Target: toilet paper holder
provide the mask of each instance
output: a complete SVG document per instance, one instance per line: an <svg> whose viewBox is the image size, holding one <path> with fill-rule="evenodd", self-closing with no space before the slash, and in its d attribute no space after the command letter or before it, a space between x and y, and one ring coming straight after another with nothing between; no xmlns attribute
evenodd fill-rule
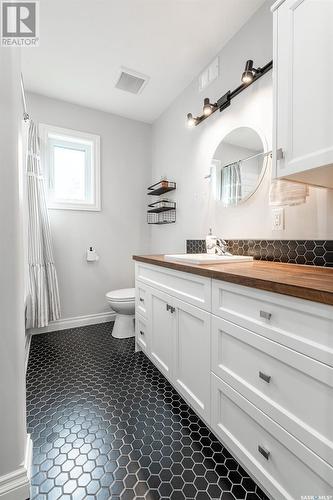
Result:
<svg viewBox="0 0 333 500"><path fill-rule="evenodd" d="M86 253L86 258L87 262L94 262L99 260L99 256L96 251L91 245L87 250Z"/></svg>

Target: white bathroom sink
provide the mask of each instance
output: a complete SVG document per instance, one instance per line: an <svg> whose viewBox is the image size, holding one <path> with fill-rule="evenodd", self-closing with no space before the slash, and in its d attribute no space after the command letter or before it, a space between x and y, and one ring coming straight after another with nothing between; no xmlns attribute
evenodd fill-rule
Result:
<svg viewBox="0 0 333 500"><path fill-rule="evenodd" d="M204 253L202 254L173 254L164 256L165 260L170 261L183 262L193 264L208 264L240 262L251 261L254 259L250 256L234 255L224 255L210 254Z"/></svg>

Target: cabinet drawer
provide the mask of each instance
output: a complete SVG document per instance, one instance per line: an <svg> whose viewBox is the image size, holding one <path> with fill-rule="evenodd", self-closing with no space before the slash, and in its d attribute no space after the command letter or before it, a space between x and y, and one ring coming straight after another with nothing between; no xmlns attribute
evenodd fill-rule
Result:
<svg viewBox="0 0 333 500"><path fill-rule="evenodd" d="M275 341L333 367L333 306L326 305L251 288L219 281L213 279L212 288L212 313Z"/></svg>
<svg viewBox="0 0 333 500"><path fill-rule="evenodd" d="M145 318L147 318L148 292L147 288L141 283L137 281L136 284L136 300L135 309L139 314Z"/></svg>
<svg viewBox="0 0 333 500"><path fill-rule="evenodd" d="M326 463L248 401L227 384L212 374L212 428L224 443L256 478L275 500L292 500L299 499L304 495L318 498L322 495L328 495L332 494L333 474L333 469Z"/></svg>
<svg viewBox="0 0 333 500"><path fill-rule="evenodd" d="M201 277L193 274L176 271L158 266L136 263L136 279L143 283L158 289L175 297L207 311L211 311L211 282L210 278Z"/></svg>
<svg viewBox="0 0 333 500"><path fill-rule="evenodd" d="M331 420L333 412L333 368L325 365L263 337L213 315L212 328L212 370L220 377L280 424L325 460L333 465L333 429Z"/></svg>
<svg viewBox="0 0 333 500"><path fill-rule="evenodd" d="M149 338L148 330L148 326L145 318L144 318L140 315L136 313L135 320L135 330L136 340L137 344L141 347L144 352L146 352L148 348L148 336Z"/></svg>

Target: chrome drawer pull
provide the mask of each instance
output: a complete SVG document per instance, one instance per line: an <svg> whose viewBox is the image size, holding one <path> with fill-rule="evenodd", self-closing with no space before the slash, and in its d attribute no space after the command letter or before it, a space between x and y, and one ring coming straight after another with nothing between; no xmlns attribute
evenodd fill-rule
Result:
<svg viewBox="0 0 333 500"><path fill-rule="evenodd" d="M259 372L259 378L260 378L265 381L265 382L270 383L271 379L271 376L267 375L264 373L260 371Z"/></svg>
<svg viewBox="0 0 333 500"><path fill-rule="evenodd" d="M144 302L144 299L141 297L139 298L140 302Z"/></svg>
<svg viewBox="0 0 333 500"><path fill-rule="evenodd" d="M270 452L264 448L262 446L258 445L258 450L261 455L267 460L268 460L270 456Z"/></svg>
<svg viewBox="0 0 333 500"><path fill-rule="evenodd" d="M139 335L144 335L144 333L141 329L139 333L141 334Z"/></svg>
<svg viewBox="0 0 333 500"><path fill-rule="evenodd" d="M272 314L268 312L261 310L260 311L260 317L265 319L270 320L272 316Z"/></svg>

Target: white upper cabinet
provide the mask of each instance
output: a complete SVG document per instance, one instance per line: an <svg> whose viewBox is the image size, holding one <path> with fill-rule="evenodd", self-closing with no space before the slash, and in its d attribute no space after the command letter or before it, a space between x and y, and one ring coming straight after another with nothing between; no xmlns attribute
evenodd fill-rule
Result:
<svg viewBox="0 0 333 500"><path fill-rule="evenodd" d="M273 6L274 28L274 118L273 147L273 176L333 188L333 28L333 0L280 0Z"/></svg>

